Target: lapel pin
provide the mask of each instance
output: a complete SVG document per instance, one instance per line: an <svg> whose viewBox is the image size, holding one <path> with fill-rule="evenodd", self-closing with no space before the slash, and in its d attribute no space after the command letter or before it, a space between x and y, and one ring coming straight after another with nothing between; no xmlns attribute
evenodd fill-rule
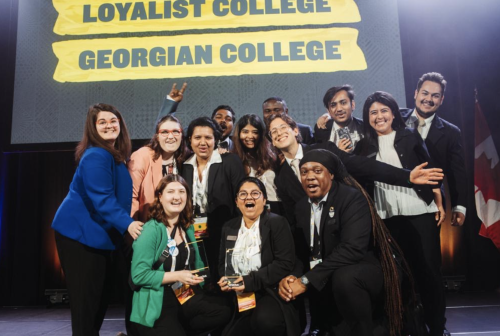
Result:
<svg viewBox="0 0 500 336"><path fill-rule="evenodd" d="M332 207L334 206L330 207L329 212L329 217L332 218L334 217L335 213L334 207Z"/></svg>

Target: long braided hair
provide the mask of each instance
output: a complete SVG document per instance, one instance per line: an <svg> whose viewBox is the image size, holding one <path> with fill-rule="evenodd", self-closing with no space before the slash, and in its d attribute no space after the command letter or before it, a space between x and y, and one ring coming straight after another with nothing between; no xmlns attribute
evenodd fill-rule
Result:
<svg viewBox="0 0 500 336"><path fill-rule="evenodd" d="M368 204L372 220L373 243L381 264L384 276L385 300L385 312L389 320L389 331L391 336L398 336L403 327L403 300L402 295L399 269L408 276L412 294L414 287L410 269L403 257L402 259L403 254L399 246L393 239L383 221L377 213L373 200L363 187L350 175L342 162L335 154L336 167L334 177L336 181L355 188L361 192L366 199Z"/></svg>

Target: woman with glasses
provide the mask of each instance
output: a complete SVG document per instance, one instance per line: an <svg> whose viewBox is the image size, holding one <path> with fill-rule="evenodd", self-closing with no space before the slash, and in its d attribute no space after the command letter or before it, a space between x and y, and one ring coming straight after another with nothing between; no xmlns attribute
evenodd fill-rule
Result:
<svg viewBox="0 0 500 336"><path fill-rule="evenodd" d="M264 211L267 198L266 189L262 181L253 177L247 177L239 183L236 195L236 204L242 215L226 223L223 228L219 257L219 273L223 275L218 283L222 291L227 292L234 291L238 302L237 308L243 306L247 297L246 306L255 308L236 312L232 322L225 330L225 335L256 335L261 336L300 335L298 321L293 308L290 304L280 300L277 294L276 287L283 276L287 275L292 271L295 261L294 241L287 220L283 217Z"/></svg>
<svg viewBox="0 0 500 336"><path fill-rule="evenodd" d="M132 217L144 222L147 220L149 206L153 202L155 189L162 177L168 174L178 174L182 164L187 154L187 149L183 138L182 127L180 121L172 115L178 105L182 100L186 84L179 90L176 89L176 84L174 84L161 109L155 129L155 134L148 144L133 153L128 164L128 168L133 181Z"/></svg>
<svg viewBox="0 0 500 336"><path fill-rule="evenodd" d="M279 214L283 213L280 202L277 195L277 190L274 182L275 176L275 170L277 167L277 159L265 134L266 127L261 119L256 114L248 114L241 117L236 124L233 140L234 148L233 152L239 156L245 168L245 173L247 176L256 177L263 182L266 188L267 198L267 202L272 212Z"/></svg>
<svg viewBox="0 0 500 336"><path fill-rule="evenodd" d="M178 175L169 174L162 178L155 192L155 198L149 210L150 220L144 225L142 235L133 244L134 251L131 270L131 281L141 288L134 292L131 319L135 328L134 334L145 336L159 335L182 336L187 334L198 335L218 328L226 324L230 318L230 310L223 300L213 296L206 296L198 285L205 279L192 271L200 261L197 246L192 245L195 241L193 223L192 201L188 185L184 179Z"/></svg>
<svg viewBox="0 0 500 336"><path fill-rule="evenodd" d="M122 116L114 106L102 103L91 106L88 111L83 136L76 149L75 156L78 165L68 194L56 213L52 226L55 231L56 245L63 270L65 274L70 300L72 328L73 335L98 335L103 321L107 306L105 285L107 272L112 268L111 252L121 244L124 233L128 232L134 240L140 235L143 223L130 218L132 182L124 162L130 157L131 144L128 132Z"/></svg>
<svg viewBox="0 0 500 336"><path fill-rule="evenodd" d="M199 117L190 123L187 133L187 143L194 154L184 162L181 174L188 183L192 193L195 218L195 233L197 237L203 239L213 282L217 281L218 277L217 270L219 246L222 226L226 221L237 216L233 197L238 184L244 177L244 169L240 159L235 154L229 153L221 154L216 150L216 146L221 136L221 131L219 125L209 117Z"/></svg>

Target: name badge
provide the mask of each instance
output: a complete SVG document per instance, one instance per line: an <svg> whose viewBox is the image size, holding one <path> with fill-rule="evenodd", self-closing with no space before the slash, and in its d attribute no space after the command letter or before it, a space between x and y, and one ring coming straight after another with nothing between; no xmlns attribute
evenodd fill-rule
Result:
<svg viewBox="0 0 500 336"><path fill-rule="evenodd" d="M256 307L256 300L255 295L252 291L248 293L237 293L237 297L238 305L239 312L241 312L252 309Z"/></svg>
<svg viewBox="0 0 500 336"><path fill-rule="evenodd" d="M182 282L177 282L171 285L171 287L175 294L180 304L182 305L195 295L194 291L193 290L190 286L190 285L180 283Z"/></svg>
<svg viewBox="0 0 500 336"><path fill-rule="evenodd" d="M228 241L235 241L237 240L237 236L232 235L228 235L227 238Z"/></svg>
<svg viewBox="0 0 500 336"><path fill-rule="evenodd" d="M316 259L311 261L310 262L310 268L311 270L317 265L322 262L322 259Z"/></svg>
<svg viewBox="0 0 500 336"><path fill-rule="evenodd" d="M195 218L195 223L193 224L194 228L194 234L196 239L202 239L207 238L209 237L207 227L207 217L197 217L199 218Z"/></svg>

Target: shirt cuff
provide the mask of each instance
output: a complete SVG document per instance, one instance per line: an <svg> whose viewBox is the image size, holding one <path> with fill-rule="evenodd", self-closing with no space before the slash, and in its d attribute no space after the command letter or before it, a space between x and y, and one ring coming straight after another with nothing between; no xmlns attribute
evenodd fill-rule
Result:
<svg viewBox="0 0 500 336"><path fill-rule="evenodd" d="M463 206L458 205L452 208L452 212L459 212L463 214L465 217L466 213L466 208Z"/></svg>
<svg viewBox="0 0 500 336"><path fill-rule="evenodd" d="M173 98L172 99L170 95L167 95L166 98L167 99L175 102L175 100Z"/></svg>

